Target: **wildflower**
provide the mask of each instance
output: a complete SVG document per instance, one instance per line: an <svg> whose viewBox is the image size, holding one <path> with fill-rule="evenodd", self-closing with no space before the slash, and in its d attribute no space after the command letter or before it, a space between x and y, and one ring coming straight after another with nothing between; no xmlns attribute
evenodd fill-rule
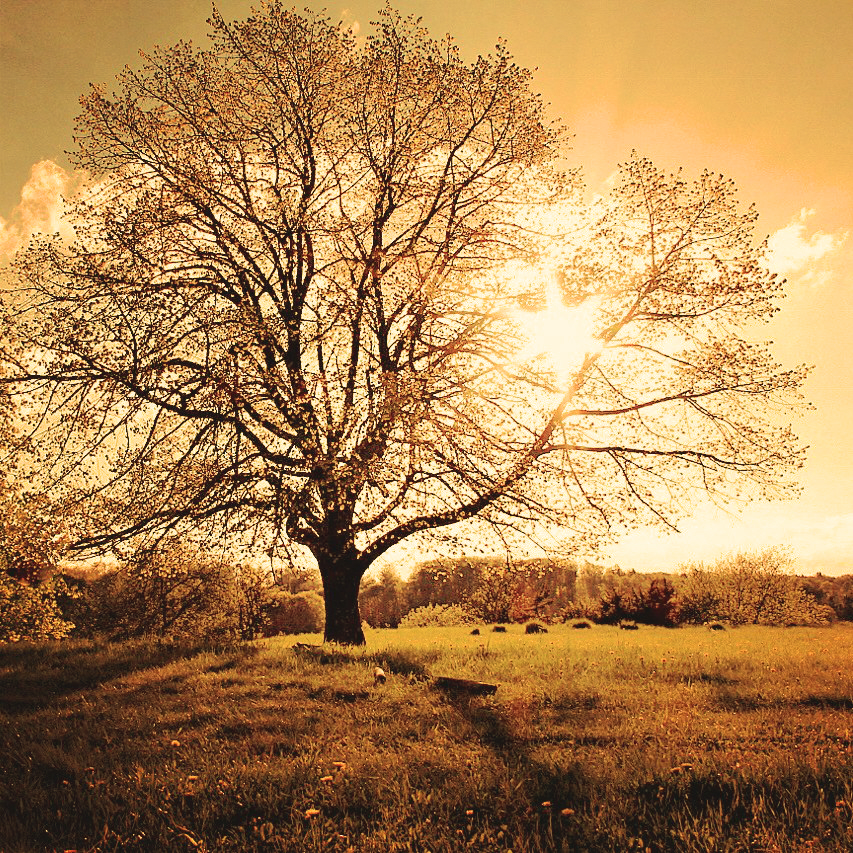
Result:
<svg viewBox="0 0 853 853"><path fill-rule="evenodd" d="M173 739L170 745L175 748L180 747L181 743L178 739Z"/></svg>
<svg viewBox="0 0 853 853"><path fill-rule="evenodd" d="M551 801L547 800L542 802L542 807L546 808L550 808L552 804Z"/></svg>
<svg viewBox="0 0 853 853"><path fill-rule="evenodd" d="M338 770L343 770L346 766L346 762L342 761L337 761L333 762L333 767Z"/></svg>
<svg viewBox="0 0 853 853"><path fill-rule="evenodd" d="M320 778L321 783L322 782L330 782L334 780L334 777L331 775L326 775Z"/></svg>
<svg viewBox="0 0 853 853"><path fill-rule="evenodd" d="M465 813L467 817L468 816L473 816L474 812L474 810L472 809L467 809Z"/></svg>
<svg viewBox="0 0 853 853"><path fill-rule="evenodd" d="M563 808L560 813L564 816L569 816L574 814L575 812L573 809L569 808Z"/></svg>
<svg viewBox="0 0 853 853"><path fill-rule="evenodd" d="M320 814L320 810L315 808L309 808L304 812L305 817L310 819Z"/></svg>
<svg viewBox="0 0 853 853"><path fill-rule="evenodd" d="M193 782L198 781L199 777L198 775L190 775L186 778L188 782Z"/></svg>

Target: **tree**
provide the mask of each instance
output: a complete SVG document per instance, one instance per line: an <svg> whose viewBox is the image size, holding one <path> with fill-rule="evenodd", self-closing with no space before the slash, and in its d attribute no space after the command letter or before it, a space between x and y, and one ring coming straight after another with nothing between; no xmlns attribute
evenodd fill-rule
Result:
<svg viewBox="0 0 853 853"><path fill-rule="evenodd" d="M792 559L785 549L778 547L768 547L760 551L732 554L722 558L709 568L697 563L689 566L679 592L679 608L682 621L703 622L713 619L721 619L736 624L821 624L828 621L828 609L819 604L804 588L792 570Z"/></svg>
<svg viewBox="0 0 853 853"><path fill-rule="evenodd" d="M372 627L398 627L403 614L403 585L401 579L395 570L389 566L384 566L375 582L366 587L362 587L359 605L365 621Z"/></svg>
<svg viewBox="0 0 853 853"><path fill-rule="evenodd" d="M178 534L245 542L258 551L302 549L316 559L325 591L326 640L363 643L357 590L370 564L402 541L432 533L459 538L490 525L499 540L561 528L591 543L627 525L649 522L673 526L696 488L724 497L749 480L764 491L782 487L799 458L790 432L770 422L772 404L795 394L803 371L780 371L764 347L742 341L738 327L772 314L782 283L763 268L763 246L753 240L755 211L739 209L732 183L707 172L691 183L634 156L610 197L586 212L573 207L578 175L557 169L565 138L504 48L466 65L450 39L433 41L417 22L386 7L365 43L323 16L299 15L272 2L243 23L229 24L214 12L209 50L182 44L152 52L141 69L123 71L116 95L95 87L82 101L75 161L92 179L71 205L76 241L37 240L15 263L21 287L10 302L5 367L12 388L40 406L34 431L45 456L41 468L48 484L66 483L66 501L80 509L78 549L107 549L117 542ZM525 351L525 330L550 299L567 319L563 338L580 337L575 363L554 365Z"/></svg>
<svg viewBox="0 0 853 853"><path fill-rule="evenodd" d="M31 584L0 571L0 644L24 641L41 641L68 637L75 625L64 618L59 600L73 594L61 578L53 577L37 584Z"/></svg>

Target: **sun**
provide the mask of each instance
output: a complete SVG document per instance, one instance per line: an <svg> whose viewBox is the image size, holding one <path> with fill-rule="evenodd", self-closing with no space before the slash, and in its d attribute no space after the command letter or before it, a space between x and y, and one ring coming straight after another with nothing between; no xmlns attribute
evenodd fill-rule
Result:
<svg viewBox="0 0 853 853"><path fill-rule="evenodd" d="M558 283L554 276L548 276L545 291L545 306L539 310L517 310L513 316L520 325L528 342L519 354L519 363L525 363L540 358L545 358L561 382L573 375L581 365L587 355L601 349L602 342L595 334L596 299L587 299L579 306L565 306Z"/></svg>

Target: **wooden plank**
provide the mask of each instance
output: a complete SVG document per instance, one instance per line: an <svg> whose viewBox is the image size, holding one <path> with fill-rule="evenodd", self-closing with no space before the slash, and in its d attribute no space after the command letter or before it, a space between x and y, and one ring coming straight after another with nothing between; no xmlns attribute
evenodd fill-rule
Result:
<svg viewBox="0 0 853 853"><path fill-rule="evenodd" d="M493 695L497 689L497 685L473 680L441 676L435 678L434 683L436 687L453 692L466 693L470 695Z"/></svg>

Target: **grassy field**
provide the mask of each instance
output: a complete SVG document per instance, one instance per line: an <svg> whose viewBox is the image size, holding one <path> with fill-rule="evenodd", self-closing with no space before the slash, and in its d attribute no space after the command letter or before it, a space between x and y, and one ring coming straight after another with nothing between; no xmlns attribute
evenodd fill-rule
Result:
<svg viewBox="0 0 853 853"><path fill-rule="evenodd" d="M0 648L0 851L385 851L850 851L853 838L853 625L820 629L739 628L716 632L698 628L621 630L599 626L584 631L556 625L543 635L525 635L521 627L471 637L467 629L416 629L369 632L366 651L296 654L293 641L320 642L318 637L278 638L239 648L208 650L165 646L152 642L116 645L73 643ZM449 696L430 682L439 674L498 683L493 698ZM387 684L373 687L373 668L378 662L389 674Z"/></svg>

